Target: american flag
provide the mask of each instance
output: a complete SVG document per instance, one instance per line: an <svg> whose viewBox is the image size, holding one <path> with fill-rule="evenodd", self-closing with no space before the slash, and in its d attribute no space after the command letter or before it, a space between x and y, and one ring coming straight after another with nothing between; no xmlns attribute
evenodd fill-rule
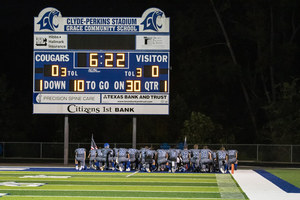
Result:
<svg viewBox="0 0 300 200"><path fill-rule="evenodd" d="M92 133L91 144L91 150L98 149L98 148L93 138L93 134Z"/></svg>
<svg viewBox="0 0 300 200"><path fill-rule="evenodd" d="M187 145L187 137L185 135L184 142L184 147L188 146Z"/></svg>

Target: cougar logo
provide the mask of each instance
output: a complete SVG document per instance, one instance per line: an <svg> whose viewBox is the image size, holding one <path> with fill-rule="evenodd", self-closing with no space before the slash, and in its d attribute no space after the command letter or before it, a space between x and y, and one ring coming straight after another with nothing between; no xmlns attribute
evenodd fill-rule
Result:
<svg viewBox="0 0 300 200"><path fill-rule="evenodd" d="M157 31L162 28L162 23L157 20L161 18L162 18L164 14L161 10L155 10L157 11L153 11L148 14L145 18L145 20L141 23L144 27L143 31L144 30L150 30Z"/></svg>
<svg viewBox="0 0 300 200"><path fill-rule="evenodd" d="M54 24L53 20L55 16L58 17L60 13L58 10L54 10L54 9L52 10L47 12L43 15L41 19L37 24L41 25L40 26L40 30L48 29L49 30L55 31L55 28L58 28L58 24Z"/></svg>

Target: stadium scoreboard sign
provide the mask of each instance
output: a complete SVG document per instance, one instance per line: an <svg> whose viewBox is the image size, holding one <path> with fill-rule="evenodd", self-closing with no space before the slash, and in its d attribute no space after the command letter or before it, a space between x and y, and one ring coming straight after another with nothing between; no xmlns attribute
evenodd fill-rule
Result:
<svg viewBox="0 0 300 200"><path fill-rule="evenodd" d="M137 114L150 114L165 115L169 114L169 57L170 45L169 20L161 10L156 8L146 9L141 18L131 17L63 17L57 9L48 7L42 10L34 20L33 85L33 113L38 114Z"/></svg>

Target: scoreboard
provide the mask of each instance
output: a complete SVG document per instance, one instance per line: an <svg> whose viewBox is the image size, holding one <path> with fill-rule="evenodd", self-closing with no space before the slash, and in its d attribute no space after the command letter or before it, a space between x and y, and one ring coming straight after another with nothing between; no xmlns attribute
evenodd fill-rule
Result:
<svg viewBox="0 0 300 200"><path fill-rule="evenodd" d="M159 8L150 8L145 11L140 18L134 17L62 17L61 12L54 8L49 7L42 10L34 20L33 82L33 113L38 114L137 114L169 115L169 54L170 49L169 20Z"/></svg>

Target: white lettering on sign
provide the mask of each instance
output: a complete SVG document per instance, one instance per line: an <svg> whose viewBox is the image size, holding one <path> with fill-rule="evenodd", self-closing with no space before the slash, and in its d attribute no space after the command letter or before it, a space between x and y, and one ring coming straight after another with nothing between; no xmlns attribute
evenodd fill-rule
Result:
<svg viewBox="0 0 300 200"><path fill-rule="evenodd" d="M159 55L148 54L144 55L136 55L136 58L137 62L168 62L168 56L166 55Z"/></svg>
<svg viewBox="0 0 300 200"><path fill-rule="evenodd" d="M36 97L36 102L39 103L100 103L100 94L38 94Z"/></svg>
<svg viewBox="0 0 300 200"><path fill-rule="evenodd" d="M64 90L66 89L66 81L46 81L45 79L44 84L44 88L45 90L49 89Z"/></svg>
<svg viewBox="0 0 300 200"><path fill-rule="evenodd" d="M69 54L38 54L35 56L35 60L38 62L46 62L44 61L50 62L48 61L57 62L69 62L70 58L69 60Z"/></svg>

